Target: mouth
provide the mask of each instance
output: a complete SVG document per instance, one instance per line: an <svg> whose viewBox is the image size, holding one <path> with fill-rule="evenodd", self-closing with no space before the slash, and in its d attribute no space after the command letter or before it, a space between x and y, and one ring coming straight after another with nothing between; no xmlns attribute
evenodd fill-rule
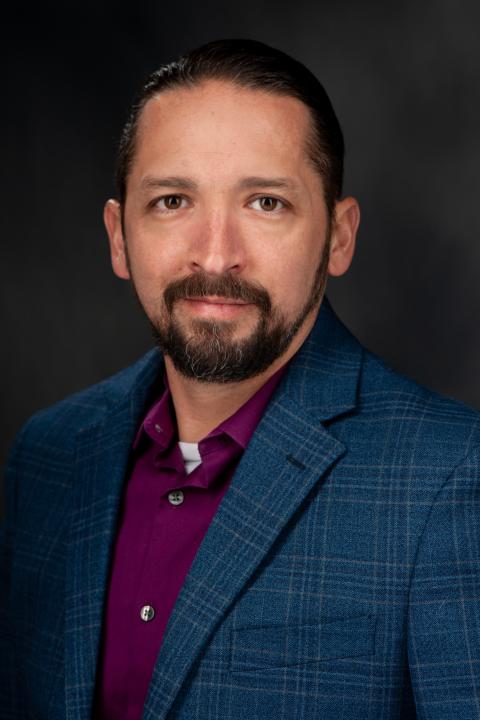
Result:
<svg viewBox="0 0 480 720"><path fill-rule="evenodd" d="M183 298L181 302L189 311L197 317L204 317L206 318L213 317L221 319L234 319L243 313L248 309L255 306L253 304L236 299L219 296L207 296L199 298Z"/></svg>

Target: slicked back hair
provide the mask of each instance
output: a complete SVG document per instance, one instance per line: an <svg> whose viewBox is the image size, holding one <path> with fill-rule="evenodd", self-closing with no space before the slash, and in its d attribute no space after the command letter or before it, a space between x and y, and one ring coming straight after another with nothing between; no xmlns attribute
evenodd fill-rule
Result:
<svg viewBox="0 0 480 720"><path fill-rule="evenodd" d="M150 75L141 89L133 105L122 133L118 151L116 169L116 193L123 210L126 197L128 179L134 157L136 138L140 115L148 100L169 89L191 88L207 80L227 81L239 87L296 98L310 109L312 129L306 140L306 151L311 162L321 176L329 219L332 220L335 203L340 197L342 189L344 152L344 142L341 128L327 93L317 78L302 64L281 51L254 40L227 39L210 42L185 54L176 61L162 66Z"/></svg>

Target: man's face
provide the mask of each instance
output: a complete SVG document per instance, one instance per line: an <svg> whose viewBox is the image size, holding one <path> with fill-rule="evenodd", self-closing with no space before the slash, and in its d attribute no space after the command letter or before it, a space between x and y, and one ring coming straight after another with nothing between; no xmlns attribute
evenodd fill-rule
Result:
<svg viewBox="0 0 480 720"><path fill-rule="evenodd" d="M225 82L209 81L192 88L167 91L147 102L140 119L135 154L127 185L123 235L118 207L107 204L105 218L110 237L113 267L119 277L130 278L162 348L183 375L213 382L240 381L264 371L292 345L299 346L310 330L320 302L329 265L328 220L321 179L307 156L306 141L311 124L306 106L293 98L240 88Z"/></svg>

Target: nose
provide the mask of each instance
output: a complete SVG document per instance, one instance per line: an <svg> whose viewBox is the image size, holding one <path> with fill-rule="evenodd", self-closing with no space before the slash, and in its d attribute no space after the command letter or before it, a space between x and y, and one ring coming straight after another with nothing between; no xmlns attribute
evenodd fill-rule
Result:
<svg viewBox="0 0 480 720"><path fill-rule="evenodd" d="M189 265L192 272L202 271L212 275L221 275L231 272L238 273L242 271L245 265L245 251L241 236L240 229L228 209L221 209L217 208L204 213L194 235L191 247Z"/></svg>

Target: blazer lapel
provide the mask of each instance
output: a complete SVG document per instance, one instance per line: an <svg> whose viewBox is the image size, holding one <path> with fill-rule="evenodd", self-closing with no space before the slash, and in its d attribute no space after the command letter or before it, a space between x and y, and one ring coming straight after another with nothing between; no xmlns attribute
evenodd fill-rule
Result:
<svg viewBox="0 0 480 720"><path fill-rule="evenodd" d="M154 351L143 359L127 388L112 383L110 389L116 388L107 398L106 407L99 421L81 430L77 436L76 474L73 492L66 580L65 672L66 720L87 720L91 715L103 611L109 572L109 563L115 537L118 511L132 443L155 380L159 374L159 355Z"/></svg>
<svg viewBox="0 0 480 720"><path fill-rule="evenodd" d="M360 346L335 318L325 300L324 305L314 330L291 364L285 378L255 432L191 567L173 610L154 671L142 720L160 720L166 717L198 655L240 592L278 540L292 517L335 461L346 451L345 446L326 430L322 422L354 409L362 350Z"/></svg>

